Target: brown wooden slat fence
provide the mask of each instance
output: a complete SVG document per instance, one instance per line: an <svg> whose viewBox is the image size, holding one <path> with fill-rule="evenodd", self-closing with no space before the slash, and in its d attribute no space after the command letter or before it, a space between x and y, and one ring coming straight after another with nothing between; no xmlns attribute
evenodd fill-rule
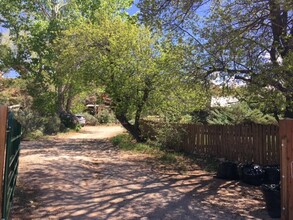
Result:
<svg viewBox="0 0 293 220"><path fill-rule="evenodd" d="M207 125L185 124L178 125L174 124L173 126L180 126L184 131L180 139L180 143L178 146L174 146L177 150L181 150L187 153L220 158L224 158L229 160L243 162L253 162L262 165L271 165L280 163L279 129L279 127L275 125L244 124L238 125ZM147 133L149 137L154 137L156 134L156 128L164 125L157 122L149 122L143 121L142 124L143 130Z"/></svg>

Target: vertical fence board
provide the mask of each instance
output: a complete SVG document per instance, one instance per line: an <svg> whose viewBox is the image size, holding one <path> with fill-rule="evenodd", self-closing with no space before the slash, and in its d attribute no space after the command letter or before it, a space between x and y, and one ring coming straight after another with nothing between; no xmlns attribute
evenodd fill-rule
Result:
<svg viewBox="0 0 293 220"><path fill-rule="evenodd" d="M281 202L282 212L281 216L282 220L291 220L293 217L293 161L293 120L286 120L286 119L280 121L280 129L281 151Z"/></svg>
<svg viewBox="0 0 293 220"><path fill-rule="evenodd" d="M3 190L4 172L5 157L6 139L7 121L8 112L8 108L5 106L0 106L0 196L0 211L1 217L3 214L2 206L3 200L2 196L3 194Z"/></svg>
<svg viewBox="0 0 293 220"><path fill-rule="evenodd" d="M281 136L277 135L275 137L275 146L277 154L275 155L277 155L276 158L275 164L279 164L281 160L281 159L280 155L281 157L280 144L280 137ZM278 133L278 129L279 128L275 127L275 132Z"/></svg>
<svg viewBox="0 0 293 220"><path fill-rule="evenodd" d="M284 220L288 219L288 200L287 187L288 171L287 166L289 159L287 152L288 145L287 144L286 129L287 131L287 122L285 121L281 121L280 124L280 128L281 148L281 194L281 211L282 209L281 216L282 220Z"/></svg>
<svg viewBox="0 0 293 220"><path fill-rule="evenodd" d="M288 219L293 219L293 121L291 120L289 121L287 121L287 151L290 158L290 160L288 164L287 165L288 173L288 178L289 182L287 184L287 193L289 197L290 200L287 202L289 203L288 212L289 212Z"/></svg>
<svg viewBox="0 0 293 220"><path fill-rule="evenodd" d="M255 163L259 163L258 145L257 140L258 139L257 134L258 136L257 129L257 125L253 124L255 125L252 125L252 129L253 133L252 131L253 143L253 152L254 156L253 154L254 161Z"/></svg>
<svg viewBox="0 0 293 220"><path fill-rule="evenodd" d="M239 125L205 125L188 124L184 125L173 125L183 128L185 132L182 138L180 146L174 146L188 153L209 156L214 156L240 162L254 162L261 165L280 164L280 150L279 127L274 125L243 124ZM144 122L142 126L146 132L154 137L156 135L154 127L160 127L164 126L162 123L155 126L146 125L150 122Z"/></svg>

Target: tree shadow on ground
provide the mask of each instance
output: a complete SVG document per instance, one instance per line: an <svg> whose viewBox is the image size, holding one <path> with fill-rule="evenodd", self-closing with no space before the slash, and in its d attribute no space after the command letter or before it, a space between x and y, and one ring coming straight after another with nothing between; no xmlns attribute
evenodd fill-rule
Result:
<svg viewBox="0 0 293 220"><path fill-rule="evenodd" d="M38 155L37 160L32 162L29 166L20 169L18 185L19 189L16 192L13 211L13 219L47 219L51 218L64 219L186 219L270 219L265 212L263 199L259 188L250 186L234 181L227 181L213 178L211 174L204 172L199 168L185 174L174 172L163 173L156 169L154 161L150 158L131 155L126 157L122 155L106 140L75 140L65 141L54 140L42 142L28 142L23 145L22 158L29 160Z"/></svg>

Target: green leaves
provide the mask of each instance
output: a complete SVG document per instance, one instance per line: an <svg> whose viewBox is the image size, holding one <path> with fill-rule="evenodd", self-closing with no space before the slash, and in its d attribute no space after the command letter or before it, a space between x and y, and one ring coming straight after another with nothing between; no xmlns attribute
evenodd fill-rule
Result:
<svg viewBox="0 0 293 220"><path fill-rule="evenodd" d="M87 76L101 85L105 86L105 91L111 98L116 115L123 115L127 116L128 120L133 119L138 120L142 117L151 114L176 115L178 119L182 113L204 108L207 104L209 99L203 88L195 84L190 84L185 80L189 77L181 67L181 63L185 57L185 48L181 45L173 46L168 43L163 41L156 35L152 36L151 32L147 28L138 26L120 16L109 16L102 14L99 18L99 22L91 24L85 23L77 27L64 32L62 37L57 40L55 45L61 53L59 59L66 61L59 64L61 69L68 69L78 64L79 72L83 72L83 76Z"/></svg>
<svg viewBox="0 0 293 220"><path fill-rule="evenodd" d="M235 104L229 107L221 108L212 110L208 120L209 125L210 124L219 124L223 125L228 124L232 125L235 124L248 123L269 124L276 124L277 122L275 118L269 115L267 115L263 113L258 109L252 109L244 102L236 104Z"/></svg>
<svg viewBox="0 0 293 220"><path fill-rule="evenodd" d="M292 85L292 75L291 66L288 62L293 51L292 46L293 33L289 31L293 29L292 18L293 9L291 0L279 1L275 0L267 1L238 0L208 1L209 4L204 5L205 1L185 1L181 2L173 1L141 0L139 4L141 11L140 17L142 21L154 28L156 30L162 30L166 37L171 36L172 43L176 45L182 42L190 46L189 61L185 61L185 71L194 74L195 78L199 78L203 81L208 79L215 73L220 74L232 79L236 77L249 84L253 84L258 91L267 86L269 92L278 91L286 100L287 105L285 112L289 109L293 109L290 103L293 98ZM192 72L192 67L198 70ZM293 110L292 112L290 117L293 117ZM205 16L201 15L205 12Z"/></svg>

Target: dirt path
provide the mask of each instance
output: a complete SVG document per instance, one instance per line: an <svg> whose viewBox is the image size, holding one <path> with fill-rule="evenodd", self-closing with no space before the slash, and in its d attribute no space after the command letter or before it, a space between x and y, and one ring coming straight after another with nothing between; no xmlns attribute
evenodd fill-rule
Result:
<svg viewBox="0 0 293 220"><path fill-rule="evenodd" d="M12 215L12 219L74 219L78 220L89 219L140 219L144 220L151 219L180 219L184 220L209 219L227 220L232 219L270 219L265 212L261 193L258 187L249 187L234 181L226 181L213 178L211 174L205 172L196 166L186 173L182 174L172 170L164 171L156 168L156 160L147 156L120 152L112 146L107 138L122 132L122 128L115 126L113 127L85 127L80 134L71 134L65 138L34 142L23 142L22 147L18 183Z"/></svg>

